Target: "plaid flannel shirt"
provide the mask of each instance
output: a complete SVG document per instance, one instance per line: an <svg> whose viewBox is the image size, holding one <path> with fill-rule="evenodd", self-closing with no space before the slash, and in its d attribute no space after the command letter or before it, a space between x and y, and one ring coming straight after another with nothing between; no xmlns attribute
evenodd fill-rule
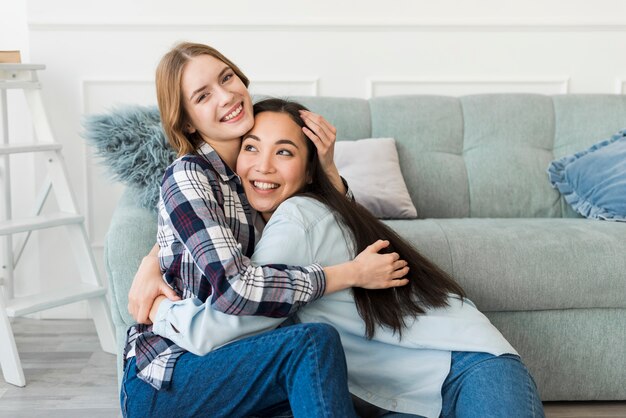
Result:
<svg viewBox="0 0 626 418"><path fill-rule="evenodd" d="M225 313L237 315L260 315L272 317L287 317L301 306L322 296L325 291L325 277L322 267L316 264L305 267L293 267L282 265L254 266L249 259L254 249L255 233L253 223L253 212L246 198L239 177L228 168L217 154L207 143L197 149L197 154L182 156L167 168L162 184L159 208L157 241L160 247L159 258L165 281L183 298L196 297L205 302L209 297L212 308ZM135 356L139 377L157 389L169 387L176 359L185 351L169 340L152 333L151 326L138 324L129 329L124 359Z"/></svg>

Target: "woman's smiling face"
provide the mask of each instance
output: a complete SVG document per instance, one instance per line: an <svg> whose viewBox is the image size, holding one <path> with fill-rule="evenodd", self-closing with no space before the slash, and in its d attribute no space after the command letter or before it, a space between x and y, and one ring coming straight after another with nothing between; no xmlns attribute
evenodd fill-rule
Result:
<svg viewBox="0 0 626 418"><path fill-rule="evenodd" d="M198 131L204 140L214 146L219 143L239 138L252 127L254 120L252 112L252 103L248 90L242 81L228 65L214 57L209 55L200 55L190 59L185 66L181 81L184 107L189 118L188 132Z"/></svg>
<svg viewBox="0 0 626 418"><path fill-rule="evenodd" d="M266 111L255 116L253 128L243 138L241 150L237 162L237 172L241 179L247 197L252 207L262 214L263 218L267 221L279 205L285 200L302 190L309 180L307 163L308 155L306 140L303 132L299 125L294 122L288 114Z"/></svg>

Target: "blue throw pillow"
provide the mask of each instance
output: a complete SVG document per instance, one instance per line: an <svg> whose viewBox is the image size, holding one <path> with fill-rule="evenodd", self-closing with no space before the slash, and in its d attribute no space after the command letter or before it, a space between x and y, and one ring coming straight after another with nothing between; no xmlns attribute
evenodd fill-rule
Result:
<svg viewBox="0 0 626 418"><path fill-rule="evenodd" d="M588 149L552 162L548 168L549 177L553 187L557 188L574 210L588 218L609 220L626 222L626 129L609 138L594 145Z"/></svg>

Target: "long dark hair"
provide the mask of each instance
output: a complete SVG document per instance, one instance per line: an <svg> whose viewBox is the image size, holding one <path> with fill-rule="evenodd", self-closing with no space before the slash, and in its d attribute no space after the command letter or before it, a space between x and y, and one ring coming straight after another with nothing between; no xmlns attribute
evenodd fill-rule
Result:
<svg viewBox="0 0 626 418"><path fill-rule="evenodd" d="M363 251L367 246L379 239L389 240L390 244L384 252L397 252L401 258L407 261L410 268L408 276L409 285L381 290L371 290L360 288L353 288L352 290L357 309L366 326L366 337L370 339L374 336L376 326L388 327L401 336L407 318L413 318L425 313L426 309L448 306L448 298L451 293L462 297L466 296L463 290L449 275L427 259L389 227L376 218L365 208L356 202L351 201L335 188L321 167L315 146L309 139L305 137L308 150L308 172L312 180L299 195L309 196L321 202L332 210L337 220L346 227L350 234L356 254ZM299 103L273 98L258 102L254 106L254 115L267 111L287 114L300 128L306 125L298 112L307 109Z"/></svg>

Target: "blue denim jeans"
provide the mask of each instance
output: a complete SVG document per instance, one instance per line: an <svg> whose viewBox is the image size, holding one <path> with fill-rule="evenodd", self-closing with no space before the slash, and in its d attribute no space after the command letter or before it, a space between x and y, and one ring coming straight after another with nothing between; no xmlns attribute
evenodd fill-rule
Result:
<svg viewBox="0 0 626 418"><path fill-rule="evenodd" d="M508 354L497 356L485 353L461 352L452 352L451 370L442 387L442 408L441 417L446 418L544 418L543 407L534 380L521 360L518 356ZM415 415L393 413L388 413L382 416L386 418L399 417L419 417Z"/></svg>
<svg viewBox="0 0 626 418"><path fill-rule="evenodd" d="M277 416L277 412L292 409L294 417L356 417L347 387L347 373L345 357L337 331L327 324L297 324L237 341L203 356L185 353L177 360L170 388L158 391L137 377L134 358L128 362L122 384L120 397L123 417L225 417L232 418L254 416L268 417Z"/></svg>

